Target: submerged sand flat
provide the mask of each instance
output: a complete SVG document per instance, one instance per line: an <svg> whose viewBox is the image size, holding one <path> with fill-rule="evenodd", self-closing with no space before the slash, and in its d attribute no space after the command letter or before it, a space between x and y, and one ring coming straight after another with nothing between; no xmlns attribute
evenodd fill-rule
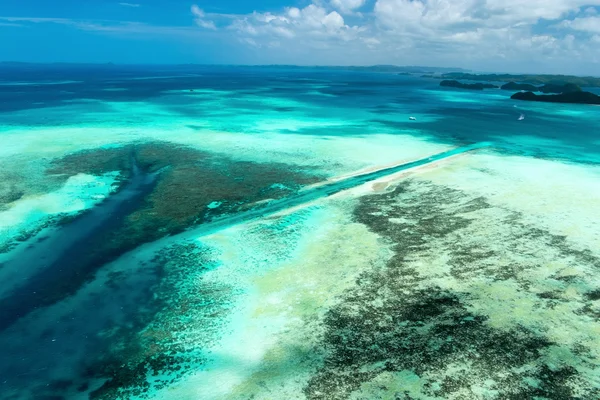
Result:
<svg viewBox="0 0 600 400"><path fill-rule="evenodd" d="M405 396L416 399L475 398L594 398L599 394L598 291L600 283L596 273L600 259L592 243L583 243L578 233L566 233L582 207L564 216L568 203L554 202L556 213L549 224L524 216L523 202L499 189L504 178L527 180L529 173L524 170L516 177L510 167L524 163L523 159L488 154L462 156L438 168L413 174L394 183L385 194L352 195L316 204L301 214L309 213L318 223L297 247L301 250L284 263L272 263L261 251L274 252L263 243L250 240L265 223L226 231L201 241L221 251L221 267L204 276L208 281L231 282L232 274L245 289L229 320L234 327L213 349L204 370L157 394L153 398L323 398L384 399ZM452 182L465 169L488 175L488 181L471 180L466 188ZM554 190L573 189L570 179L554 181ZM538 201L550 206L552 200L538 195ZM236 244L242 236L247 241L242 251ZM249 254L257 270L247 270ZM585 193L569 192L571 202ZM593 185L597 177L590 173L588 184ZM495 193L486 192L490 183L496 188ZM520 190L534 189L529 181ZM534 169L539 161L531 161L529 167ZM538 193L546 186L538 182Z"/></svg>
<svg viewBox="0 0 600 400"><path fill-rule="evenodd" d="M253 72L245 77L210 70L145 74L153 79L123 79L106 75L104 83L69 82L68 76L47 87L44 108L16 100L0 109L1 158L0 219L0 295L5 308L0 331L2 398L123 399L591 399L600 397L600 251L600 223L595 216L600 199L600 174L594 114L581 106L512 104L507 95L443 91L428 80L378 74L341 74L305 70ZM104 199L124 196L139 170L156 180L98 229L91 224L85 240L60 239L61 251L24 266L18 252L44 251L47 238L111 204ZM375 177L361 186L293 201L306 193L377 170L487 140L492 145L412 169ZM520 112L527 112L526 121L516 121Z"/></svg>

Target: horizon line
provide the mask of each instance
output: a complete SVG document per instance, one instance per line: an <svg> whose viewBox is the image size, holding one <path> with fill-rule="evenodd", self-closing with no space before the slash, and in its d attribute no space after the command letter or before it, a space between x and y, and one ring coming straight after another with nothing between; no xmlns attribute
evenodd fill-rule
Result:
<svg viewBox="0 0 600 400"><path fill-rule="evenodd" d="M597 78L600 76L578 74L552 73L518 72L494 71L481 71L460 67L445 67L421 65L407 65L385 64L361 65L345 65L307 64L303 65L295 64L279 64L275 63L267 64L229 64L225 63L221 64L217 63L138 63L92 62L63 62L59 61L51 62L41 62L13 61L9 60L7 61L0 61L0 66L5 65L62 65L85 66L157 66L182 66L225 67L282 67L305 68L353 68L362 69L385 68L392 68L403 69L416 68L438 70L437 72L443 72L450 73L454 72L465 73L476 75L508 75L512 76L525 75L548 76L582 77L585 78Z"/></svg>

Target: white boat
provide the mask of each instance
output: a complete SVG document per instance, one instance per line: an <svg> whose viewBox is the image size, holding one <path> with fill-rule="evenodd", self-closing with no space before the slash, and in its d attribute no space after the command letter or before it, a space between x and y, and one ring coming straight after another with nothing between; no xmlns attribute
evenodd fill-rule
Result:
<svg viewBox="0 0 600 400"><path fill-rule="evenodd" d="M521 114L518 119L520 121L525 119L525 115L523 114Z"/></svg>
<svg viewBox="0 0 600 400"><path fill-rule="evenodd" d="M410 115L409 120L416 121L416 118L412 116L411 117Z"/></svg>

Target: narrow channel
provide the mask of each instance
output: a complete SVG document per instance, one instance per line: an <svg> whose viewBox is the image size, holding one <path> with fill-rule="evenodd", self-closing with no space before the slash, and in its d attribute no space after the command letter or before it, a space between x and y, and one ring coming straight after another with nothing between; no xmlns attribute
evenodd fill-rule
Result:
<svg viewBox="0 0 600 400"><path fill-rule="evenodd" d="M14 271L13 278L9 289L0 294L0 302L2 309L0 316L0 332L24 316L47 304L48 297L76 275L86 272L79 270L83 264L77 261L93 250L98 238L118 229L123 223L125 217L135 210L155 186L158 173L148 173L139 169L132 156L132 176L127 185L118 192L80 217L56 230L47 239L34 243L3 264L3 271ZM164 245L181 240L195 239L226 228L258 219L338 193L395 173L426 165L471 151L490 146L490 143L484 142L457 148L414 161L350 177L326 184L305 189L295 195L284 199L271 201L250 210L214 219L180 234L157 241Z"/></svg>
<svg viewBox="0 0 600 400"><path fill-rule="evenodd" d="M15 322L15 321L47 303L46 298L59 289L75 275L84 273L81 269L82 265L79 261L93 250L94 243L109 232L116 231L124 222L124 218L136 209L152 191L157 180L158 173L148 173L140 169L132 155L132 165L130 178L124 187L101 203L70 222L54 230L49 236L30 244L24 244L25 248L19 249L12 258L2 264L4 279L3 290L0 294L0 302L2 309L0 316L0 332Z"/></svg>

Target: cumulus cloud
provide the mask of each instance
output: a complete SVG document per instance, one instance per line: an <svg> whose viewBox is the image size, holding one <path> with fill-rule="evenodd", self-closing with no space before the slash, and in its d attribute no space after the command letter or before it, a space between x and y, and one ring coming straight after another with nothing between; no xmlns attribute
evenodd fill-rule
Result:
<svg viewBox="0 0 600 400"><path fill-rule="evenodd" d="M229 28L241 35L251 37L255 40L289 39L296 38L300 40L319 40L350 39L353 29L345 24L344 18L336 11L328 11L324 7L312 4L302 9L291 7L287 8L278 14L257 12L235 19Z"/></svg>
<svg viewBox="0 0 600 400"><path fill-rule="evenodd" d="M190 9L196 27L185 26L157 27L136 22L91 20L87 21L55 18L0 17L1 25L44 23L68 25L78 29L109 33L138 34L148 32L155 34L181 35L206 34L237 51L244 47L253 48L251 52L238 51L245 56L251 55L256 63L339 64L413 64L450 65L478 69L528 69L534 66L563 66L571 69L585 66L590 71L597 71L597 65L600 61L600 0L529 0L526 4L521 0L314 0L303 8L291 6L269 12L258 10L248 14L209 13L194 4ZM137 3L121 3L133 7Z"/></svg>
<svg viewBox="0 0 600 400"><path fill-rule="evenodd" d="M338 10L343 13L350 13L360 8L365 5L366 0L331 0L330 4L334 8Z"/></svg>
<svg viewBox="0 0 600 400"><path fill-rule="evenodd" d="M405 27L417 27L436 30L451 28L456 30L470 28L504 28L513 26L534 25L543 20L556 20L564 17L573 12L578 12L580 8L595 2L600 4L600 0L529 0L525 3L521 0L376 0L374 12L378 20L385 26L389 28L401 29Z"/></svg>
<svg viewBox="0 0 600 400"><path fill-rule="evenodd" d="M523 65L527 63L583 56L596 46L600 30L600 17L595 16L600 0L529 0L526 4L521 0L373 0L315 0L304 8L290 6L278 12L256 12L241 15L207 14L196 6L192 8L198 26L215 30L214 18L223 18L223 34L236 35L239 43L261 49L261 56L270 62L361 64L389 63L408 64L420 63L461 65L474 67L494 65L494 60ZM584 61L596 62L596 57ZM285 54L286 60L277 58Z"/></svg>
<svg viewBox="0 0 600 400"><path fill-rule="evenodd" d="M232 53L240 54L238 61L262 63L329 64L419 64L460 66L477 69L512 70L526 70L555 67L571 70L578 68L597 73L600 60L600 0L504 0L314 0L302 8L292 6L293 1L289 0L291 6L268 12L260 10L247 14L210 13L195 5L190 8L196 26L154 26L136 22L27 17L0 17L0 26L8 26L51 23L69 26L78 29L111 34L142 34L210 37L226 46L231 46ZM138 3L121 3L131 7Z"/></svg>
<svg viewBox="0 0 600 400"><path fill-rule="evenodd" d="M590 16L592 17L577 18L570 20L563 21L559 26L564 28L568 28L574 30L594 34L600 34L600 17L594 16Z"/></svg>

